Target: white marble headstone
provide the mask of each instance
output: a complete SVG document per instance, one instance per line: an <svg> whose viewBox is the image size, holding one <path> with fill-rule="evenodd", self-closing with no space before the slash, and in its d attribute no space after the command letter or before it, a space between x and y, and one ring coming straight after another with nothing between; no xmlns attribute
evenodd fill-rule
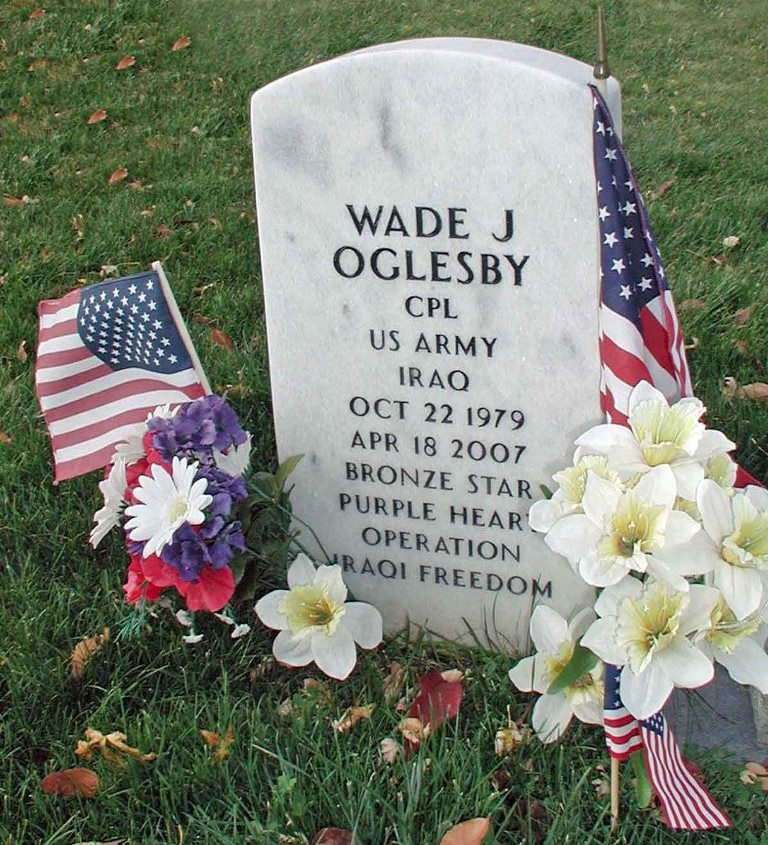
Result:
<svg viewBox="0 0 768 845"><path fill-rule="evenodd" d="M265 296L274 413L279 456L306 455L295 475L294 510L318 535L323 549L305 529L301 538L317 556L342 564L352 594L379 607L390 631L410 622L440 637L524 647L531 608L542 600L567 614L590 600L587 588L526 524L529 507L553 473L571 459L573 438L599 420L597 209L592 152L591 68L563 56L516 44L477 39L432 39L383 45L338 58L279 79L254 94L251 105L259 237ZM608 102L619 121L619 84L609 79Z"/></svg>

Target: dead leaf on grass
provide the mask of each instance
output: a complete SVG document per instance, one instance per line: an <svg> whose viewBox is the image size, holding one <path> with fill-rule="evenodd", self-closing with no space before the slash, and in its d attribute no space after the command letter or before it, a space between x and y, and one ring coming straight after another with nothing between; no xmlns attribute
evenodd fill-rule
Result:
<svg viewBox="0 0 768 845"><path fill-rule="evenodd" d="M42 8L37 8L28 15L28 20L39 20L44 18L45 12Z"/></svg>
<svg viewBox="0 0 768 845"><path fill-rule="evenodd" d="M337 720L332 720L332 726L335 731L340 734L348 732L359 722L370 718L375 706L376 705L370 704L371 705L355 706L348 707Z"/></svg>
<svg viewBox="0 0 768 845"><path fill-rule="evenodd" d="M682 301L679 305L679 310L700 310L706 307L706 302L702 299L695 298L693 299L687 299Z"/></svg>
<svg viewBox="0 0 768 845"><path fill-rule="evenodd" d="M85 768L76 767L64 770L52 772L41 780L41 788L47 794L68 797L76 797L93 798L99 787L99 779L95 772Z"/></svg>
<svg viewBox="0 0 768 845"><path fill-rule="evenodd" d="M210 330L210 339L216 345L231 351L234 350L235 346L233 341L230 336L221 330L215 327Z"/></svg>
<svg viewBox="0 0 768 845"><path fill-rule="evenodd" d="M734 248L740 244L740 240L739 236L731 235L727 236L723 239L723 245L726 249L730 249Z"/></svg>
<svg viewBox="0 0 768 845"><path fill-rule="evenodd" d="M144 762L154 761L157 756L154 752L145 754L138 749L126 744L127 737L124 733L116 731L105 734L95 729L88 727L84 732L85 740L78 740L75 751L76 755L88 761L92 760L94 751L99 751L106 760L115 765L124 765L124 761L119 755L121 754L134 757Z"/></svg>
<svg viewBox="0 0 768 845"><path fill-rule="evenodd" d="M76 241L81 241L84 236L84 216L81 214L75 214L70 219L70 224L76 235Z"/></svg>
<svg viewBox="0 0 768 845"><path fill-rule="evenodd" d="M94 125L104 121L107 117L107 112L103 109L99 109L90 115L86 121L87 125Z"/></svg>
<svg viewBox="0 0 768 845"><path fill-rule="evenodd" d="M111 185L115 184L125 179L128 174L128 170L124 167L120 167L113 172L109 177L108 184Z"/></svg>
<svg viewBox="0 0 768 845"><path fill-rule="evenodd" d="M16 196L8 195L4 195L3 200L4 205L8 207L15 208L21 207L30 203L30 199L28 195Z"/></svg>
<svg viewBox="0 0 768 845"><path fill-rule="evenodd" d="M748 350L748 344L747 340L743 339L737 339L734 344L738 352L743 355L747 354Z"/></svg>
<svg viewBox="0 0 768 845"><path fill-rule="evenodd" d="M333 694L328 684L320 680L313 678L305 678L303 681L303 689L304 693L307 698L313 698L319 704L326 705L331 703L333 699Z"/></svg>
<svg viewBox="0 0 768 845"><path fill-rule="evenodd" d="M91 658L109 641L110 635L110 629L105 627L102 633L83 638L73 649L70 655L70 667L71 675L74 680L78 680L82 679L87 665Z"/></svg>
<svg viewBox="0 0 768 845"><path fill-rule="evenodd" d="M397 662L390 663L389 673L383 683L383 687L384 699L386 703L391 703L399 698L404 684L405 676L405 670L403 666Z"/></svg>
<svg viewBox="0 0 768 845"><path fill-rule="evenodd" d="M12 443L12 438L0 429L0 444L8 444Z"/></svg>
<svg viewBox="0 0 768 845"><path fill-rule="evenodd" d="M129 68L136 64L136 58L132 55L126 55L118 61L119 62L115 65L115 69L120 70L124 70Z"/></svg>
<svg viewBox="0 0 768 845"><path fill-rule="evenodd" d="M215 732L201 729L199 732L204 740L213 751L212 758L214 762L221 762L230 755L230 749L235 740L235 735L232 726L230 725L223 736Z"/></svg>
<svg viewBox="0 0 768 845"><path fill-rule="evenodd" d="M347 829L331 828L327 827L320 830L310 841L309 845L352 845L353 841L352 832Z"/></svg>
<svg viewBox="0 0 768 845"><path fill-rule="evenodd" d="M753 303L752 305L741 309L735 314L734 321L735 325L739 327L744 326L750 319L757 305Z"/></svg>
<svg viewBox="0 0 768 845"><path fill-rule="evenodd" d="M170 50L174 52L190 47L191 41L190 37L186 36L181 36L174 42Z"/></svg>
<svg viewBox="0 0 768 845"><path fill-rule="evenodd" d="M734 377L726 377L723 382L722 392L728 398L734 398L745 399L755 401L768 401L768 384L760 382L740 385Z"/></svg>
<svg viewBox="0 0 768 845"><path fill-rule="evenodd" d="M203 296L206 291L211 288L215 287L216 283L214 282L198 286L193 289L193 294L197 296Z"/></svg>
<svg viewBox="0 0 768 845"><path fill-rule="evenodd" d="M392 737L388 737L380 741L380 749L379 753L380 759L385 764L390 765L394 763L402 750L401 746Z"/></svg>
<svg viewBox="0 0 768 845"><path fill-rule="evenodd" d="M22 340L17 348L16 352L16 356L17 360L21 363L26 363L28 359L28 355L27 344L26 340Z"/></svg>
<svg viewBox="0 0 768 845"><path fill-rule="evenodd" d="M173 231L165 224L160 224L157 228L155 232L156 237L163 239L169 237Z"/></svg>
<svg viewBox="0 0 768 845"><path fill-rule="evenodd" d="M444 835L440 841L440 845L480 845L490 829L490 817L472 819L461 823L453 827Z"/></svg>
<svg viewBox="0 0 768 845"><path fill-rule="evenodd" d="M666 180L659 184L651 193L651 199L659 198L669 191L670 188L675 184L676 180L674 178L672 179Z"/></svg>

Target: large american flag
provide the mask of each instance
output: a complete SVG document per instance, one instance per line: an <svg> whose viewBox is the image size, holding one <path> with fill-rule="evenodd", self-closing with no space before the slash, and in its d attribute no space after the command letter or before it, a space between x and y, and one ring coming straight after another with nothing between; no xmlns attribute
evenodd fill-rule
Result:
<svg viewBox="0 0 768 845"><path fill-rule="evenodd" d="M39 303L39 335L36 364L36 390L52 442L56 483L108 465L116 444L158 405L182 403L210 393L208 383L159 263L155 263L151 272L106 281L74 291L59 299Z"/></svg>
<svg viewBox="0 0 768 845"><path fill-rule="evenodd" d="M597 90L593 87L594 105L594 163L596 176L600 242L601 296L599 313L601 368L601 404L610 422L626 424L629 394L636 384L644 380L654 385L671 401L693 394L685 353L684 343L658 249L632 172L614 128L608 108Z"/></svg>
<svg viewBox="0 0 768 845"><path fill-rule="evenodd" d="M684 348L684 343L661 259L638 188L614 127L609 110L597 89L593 87L594 107L594 155L599 223L601 280L600 315L601 404L609 422L626 425L629 411L628 400L633 387L645 379L672 401L693 394ZM606 667L604 710L605 737L611 757L623 760L642 749L647 774L659 800L666 825L676 829L700 830L730 826L730 821L705 788L692 775L661 712L646 720L636 720L623 704L620 693L620 667Z"/></svg>

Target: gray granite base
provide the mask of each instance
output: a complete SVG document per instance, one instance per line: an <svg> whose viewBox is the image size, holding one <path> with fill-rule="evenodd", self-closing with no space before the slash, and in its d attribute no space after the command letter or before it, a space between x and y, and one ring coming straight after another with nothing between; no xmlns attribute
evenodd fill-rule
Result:
<svg viewBox="0 0 768 845"><path fill-rule="evenodd" d="M734 682L723 668L716 664L716 673L714 681L699 690L691 691L675 690L663 711L680 745L688 745L701 749L717 750L725 758L739 764L749 761L762 762L768 755L768 707L765 697L749 688Z"/></svg>

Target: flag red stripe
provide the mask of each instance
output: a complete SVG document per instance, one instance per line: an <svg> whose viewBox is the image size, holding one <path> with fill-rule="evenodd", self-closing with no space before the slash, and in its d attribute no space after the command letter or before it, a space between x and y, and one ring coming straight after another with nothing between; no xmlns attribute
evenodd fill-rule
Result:
<svg viewBox="0 0 768 845"><path fill-rule="evenodd" d="M60 462L55 461L55 484L100 468L106 467L109 463L114 452L114 443L99 450L68 461Z"/></svg>
<svg viewBox="0 0 768 845"><path fill-rule="evenodd" d="M40 335L40 342L60 338L77 333L77 320L72 318L43 329Z"/></svg>
<svg viewBox="0 0 768 845"><path fill-rule="evenodd" d="M136 396L136 401L140 403L142 394L156 390L169 389L175 389L188 396L191 387L170 385L159 377L153 379L150 373L146 377L136 378L113 386L82 397L76 400L46 411L45 418L49 424L101 406L110 402L125 398L127 394ZM192 384L191 389L198 389L200 384ZM190 379L195 376L190 370ZM130 393L125 389L130 385ZM196 393L197 397L205 393ZM153 405L149 410L155 410Z"/></svg>
<svg viewBox="0 0 768 845"><path fill-rule="evenodd" d="M38 306L38 312L41 317L47 316L54 314L67 307L74 304L79 303L81 296L81 289L75 289L59 299L53 300L45 300L40 302Z"/></svg>
<svg viewBox="0 0 768 845"><path fill-rule="evenodd" d="M636 384L640 381L645 380L650 382L651 378L645 362L616 344L612 338L604 334L600 342L601 361L605 362L605 366L619 378L630 385Z"/></svg>
<svg viewBox="0 0 768 845"><path fill-rule="evenodd" d="M649 308L644 308L640 312L641 331L648 351L663 369L674 377L675 371L670 351L671 339L665 327L658 321Z"/></svg>
<svg viewBox="0 0 768 845"><path fill-rule="evenodd" d="M37 356L37 366L38 372L42 372L50 368L64 366L86 360L93 357L86 347L83 346L79 348L75 348L58 352L45 354Z"/></svg>

